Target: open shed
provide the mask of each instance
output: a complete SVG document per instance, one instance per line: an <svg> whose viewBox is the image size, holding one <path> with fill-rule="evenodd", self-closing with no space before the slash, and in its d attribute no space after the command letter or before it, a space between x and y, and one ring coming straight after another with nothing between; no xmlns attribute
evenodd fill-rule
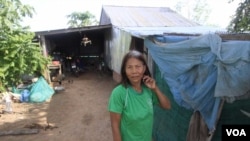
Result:
<svg viewBox="0 0 250 141"><path fill-rule="evenodd" d="M36 32L36 36L39 40L42 47L43 47L43 51L45 56L51 56L53 60L62 62L62 71L65 73L68 68L69 70L69 64L67 64L67 58L79 58L84 61L84 65L87 67L96 67L104 52L105 40L104 42L106 32L110 31L111 26L109 25L105 25L101 26L91 26L79 28L72 28L55 30L47 31L40 31Z"/></svg>

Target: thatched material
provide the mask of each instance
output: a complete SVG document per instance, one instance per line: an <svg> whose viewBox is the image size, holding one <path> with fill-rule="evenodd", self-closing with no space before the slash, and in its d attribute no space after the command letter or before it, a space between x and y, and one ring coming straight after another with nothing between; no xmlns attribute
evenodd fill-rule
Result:
<svg viewBox="0 0 250 141"><path fill-rule="evenodd" d="M240 33L242 34L237 34L223 33L224 34L218 33L219 36L224 40L239 40L246 41L250 41L250 34Z"/></svg>

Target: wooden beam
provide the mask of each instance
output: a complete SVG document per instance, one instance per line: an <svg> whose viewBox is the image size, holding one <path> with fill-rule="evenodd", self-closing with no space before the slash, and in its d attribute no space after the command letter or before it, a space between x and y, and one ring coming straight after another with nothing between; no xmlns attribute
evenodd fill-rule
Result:
<svg viewBox="0 0 250 141"><path fill-rule="evenodd" d="M24 135L31 134L35 134L39 133L39 129L16 129L16 130L2 131L0 131L0 136L13 135Z"/></svg>

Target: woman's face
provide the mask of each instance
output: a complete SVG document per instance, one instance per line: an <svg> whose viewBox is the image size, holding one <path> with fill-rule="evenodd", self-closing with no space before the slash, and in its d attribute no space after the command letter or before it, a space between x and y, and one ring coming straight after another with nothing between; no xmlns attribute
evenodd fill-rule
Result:
<svg viewBox="0 0 250 141"><path fill-rule="evenodd" d="M139 60L135 58L129 58L126 64L125 69L126 74L131 84L140 83L141 83L142 78L146 69L145 65Z"/></svg>

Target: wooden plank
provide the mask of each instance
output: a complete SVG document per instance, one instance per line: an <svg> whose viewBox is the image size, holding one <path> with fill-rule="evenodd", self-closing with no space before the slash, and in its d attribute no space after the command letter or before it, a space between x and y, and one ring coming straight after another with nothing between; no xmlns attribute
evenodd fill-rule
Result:
<svg viewBox="0 0 250 141"><path fill-rule="evenodd" d="M0 131L0 136L13 135L24 135L31 134L35 134L39 133L39 129L16 129L16 130L2 131Z"/></svg>

